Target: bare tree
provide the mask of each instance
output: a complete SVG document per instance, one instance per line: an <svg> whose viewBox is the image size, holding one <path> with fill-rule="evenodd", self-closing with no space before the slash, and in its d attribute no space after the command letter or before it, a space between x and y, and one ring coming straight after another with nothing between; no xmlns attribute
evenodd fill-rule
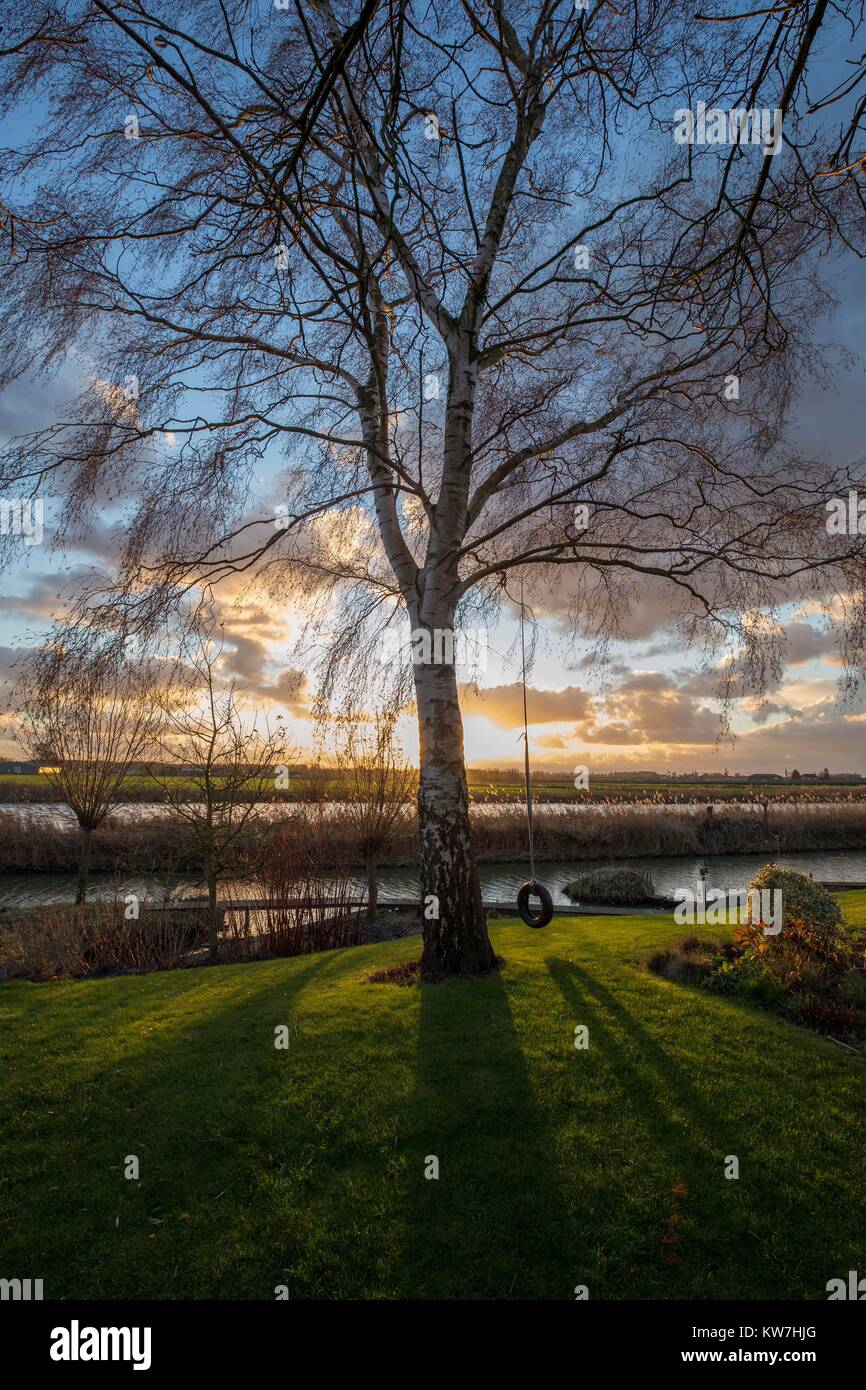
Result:
<svg viewBox="0 0 866 1390"><path fill-rule="evenodd" d="M175 687L163 701L161 731L156 746L168 765L155 762L149 771L176 815L188 825L201 851L208 894L209 947L211 959L217 960L220 920L217 885L225 873L229 856L261 813L261 802L271 799L279 778L289 777L287 738L279 716L273 728L246 707L234 681L223 685L216 670L221 657L221 645L207 630L198 630L180 690Z"/></svg>
<svg viewBox="0 0 866 1390"><path fill-rule="evenodd" d="M79 865L75 900L77 905L85 903L90 866L92 833L101 825L134 764L148 755L159 726L159 693L162 687L154 664L125 658L115 643L99 639L89 632L59 629L45 646L34 649L25 659L11 699L19 717L19 738L76 815L80 832Z"/></svg>
<svg viewBox="0 0 866 1390"><path fill-rule="evenodd" d="M410 803L417 791L417 774L406 758L395 738L393 717L378 711L366 726L351 718L345 722L336 739L336 768L337 794L353 836L364 857L367 885L367 922L375 922L378 899L378 867L380 859L406 815Z"/></svg>
<svg viewBox="0 0 866 1390"><path fill-rule="evenodd" d="M47 90L53 103L43 134L9 161L5 321L19 343L4 380L88 338L93 351L92 383L72 418L9 447L0 476L32 491L68 479L67 528L81 524L95 486L136 488L140 498L114 596L145 626L198 582L244 573L320 607L330 640L320 689L325 702L359 686L395 626L416 699L420 736L419 820L422 891L439 909L425 925L424 975L484 971L494 964L472 851L453 635L517 599L515 580L524 575L528 604L568 583L573 628L597 639L614 633L634 594L657 584L689 637L731 651L723 695L760 687L780 660L778 609L791 598L834 605L845 663L862 662L864 538L826 534L824 500L860 482L864 470L799 457L784 429L799 380L821 364L809 331L830 296L818 262L827 248L862 248L862 102L812 96L815 43L860 57L863 33L861 4L807 0L738 13L713 0L697 16L679 0L629 0L575 7L572 0L449 0L381 5L296 140L300 120L345 36L349 6L322 0L265 18L255 5L95 4L20 6L5 37L10 101ZM252 481L263 457L282 447L287 463L278 525ZM708 140L681 118L700 103L720 115Z"/></svg>

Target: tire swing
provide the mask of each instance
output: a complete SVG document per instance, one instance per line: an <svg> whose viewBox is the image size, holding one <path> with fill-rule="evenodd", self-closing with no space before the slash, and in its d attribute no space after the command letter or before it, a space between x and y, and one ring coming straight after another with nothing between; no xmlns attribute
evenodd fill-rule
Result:
<svg viewBox="0 0 866 1390"><path fill-rule="evenodd" d="M528 737L524 621L523 582L521 576L521 604L520 619L524 729L524 756L525 790L531 877L529 881L523 883L517 894L517 912L524 924L531 928L539 929L548 925L554 914L552 897L547 888L535 878L532 799ZM540 907L536 911L529 902L533 896L540 900Z"/></svg>

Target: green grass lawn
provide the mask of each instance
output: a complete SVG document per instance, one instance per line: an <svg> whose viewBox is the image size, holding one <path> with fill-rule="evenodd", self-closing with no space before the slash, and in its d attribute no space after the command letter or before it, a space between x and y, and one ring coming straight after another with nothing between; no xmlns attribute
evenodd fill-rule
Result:
<svg viewBox="0 0 866 1390"><path fill-rule="evenodd" d="M369 971L418 956L417 939L269 963L75 983L0 986L4 1158L0 1178L0 1277L43 1277L46 1298L271 1298L282 1283L294 1298L572 1298L575 1285L587 1284L590 1298L825 1299L828 1279L866 1268L866 1061L758 1009L664 981L645 969L647 955L684 934L666 918L557 918L544 932L506 921L491 930L505 969L488 979L409 988L364 983ZM864 919L866 894L843 895L850 918ZM127 1154L140 1159L140 1180L123 1178ZM724 1179L726 1155L739 1156L740 1179ZM589 1027L589 1049L574 1049L575 1025ZM289 1050L274 1049L274 1029L289 1026ZM439 1159L439 1181L423 1177L429 1155Z"/></svg>

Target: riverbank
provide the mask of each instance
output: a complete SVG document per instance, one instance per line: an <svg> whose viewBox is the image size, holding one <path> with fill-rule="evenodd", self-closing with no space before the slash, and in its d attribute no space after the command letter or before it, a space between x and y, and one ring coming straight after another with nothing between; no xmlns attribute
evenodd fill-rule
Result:
<svg viewBox="0 0 866 1390"><path fill-rule="evenodd" d="M743 854L859 850L866 848L866 804L800 806L773 805L764 812L727 806L714 811L666 807L657 811L627 806L562 809L537 807L534 819L537 863L672 856ZM169 815L155 815L141 821L114 815L93 834L92 871L112 874L201 873L201 853L187 826ZM78 863L78 834L75 828L0 810L0 874L73 873ZM496 863L525 858L527 851L525 812L520 807L488 807L472 811L473 837L479 863ZM323 869L363 865L363 853L343 818L315 816L315 864ZM415 813L408 811L380 861L382 866L414 866L418 860ZM229 872L245 873L259 851L273 822L257 818L236 846ZM310 810L287 806L285 819L301 840L310 833Z"/></svg>

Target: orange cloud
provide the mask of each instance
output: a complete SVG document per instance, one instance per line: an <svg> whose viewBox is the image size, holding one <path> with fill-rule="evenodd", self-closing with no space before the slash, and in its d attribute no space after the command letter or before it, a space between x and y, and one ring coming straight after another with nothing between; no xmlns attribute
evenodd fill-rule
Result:
<svg viewBox="0 0 866 1390"><path fill-rule="evenodd" d="M521 727L523 723L523 691L521 682L478 689L468 683L460 687L460 699L464 717L476 715L486 718L501 728L510 729ZM593 706L592 698L581 686L569 686L559 690L528 688L527 697L529 721L533 725L581 721L591 717Z"/></svg>

